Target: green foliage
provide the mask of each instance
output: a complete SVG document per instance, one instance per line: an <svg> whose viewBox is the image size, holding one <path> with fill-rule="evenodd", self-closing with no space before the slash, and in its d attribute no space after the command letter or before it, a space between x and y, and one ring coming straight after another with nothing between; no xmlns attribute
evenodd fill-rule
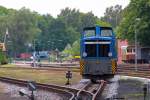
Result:
<svg viewBox="0 0 150 100"><path fill-rule="evenodd" d="M73 56L79 56L80 54L80 41L78 40L76 41L72 44L72 46L69 44L67 45L62 53L63 56L64 54L65 59L70 59L75 57Z"/></svg>
<svg viewBox="0 0 150 100"><path fill-rule="evenodd" d="M6 64L8 63L8 61L5 55L2 51L1 49L0 52L0 64L3 64L1 65Z"/></svg>
<svg viewBox="0 0 150 100"><path fill-rule="evenodd" d="M9 41L11 41L11 47L9 45L7 49L10 49L11 48L11 51L16 53L16 54L21 52L25 52L26 50L26 46L29 42L30 44L32 40L40 31L39 28L37 26L37 22L36 13L32 12L31 13L29 9L21 8L23 9L17 10L19 11L12 10L7 9L8 13L7 13L4 15L0 15L0 22L1 20L0 27L0 35L2 36L1 40L0 38L1 42L3 42L6 31L8 28L9 35L6 40Z"/></svg>
<svg viewBox="0 0 150 100"><path fill-rule="evenodd" d="M72 54L71 48L72 50L72 48L70 44L67 44L67 45L62 53L64 56L68 56Z"/></svg>
<svg viewBox="0 0 150 100"><path fill-rule="evenodd" d="M80 12L79 10L67 8L61 10L61 11L57 18L53 18L50 14L45 15L41 15L35 12L31 12L29 9L23 8L19 10L8 9L0 6L0 42L3 42L6 31L8 29L9 36L8 36L6 40L12 42L10 43L6 43L6 48L7 46L8 51L13 53L13 55L16 55L20 53L25 52L28 50L30 51L35 49L39 51L40 50L55 50L56 48L60 51L64 50L67 44L71 44L73 49L72 48L71 55L75 55L79 53L79 42L74 41L79 40L80 36L80 32L81 33L83 28L86 27L98 25L106 26L110 26L109 24L102 21L98 18L91 12L85 13ZM32 47L28 48L28 44L32 44ZM77 48L73 48L77 46L78 44Z"/></svg>
<svg viewBox="0 0 150 100"><path fill-rule="evenodd" d="M9 10L4 7L0 6L0 41L3 41L4 37L4 33L6 32L6 28L8 25L8 21L7 23L9 12Z"/></svg>
<svg viewBox="0 0 150 100"><path fill-rule="evenodd" d="M4 16L8 14L8 10L4 7L0 6L0 16Z"/></svg>
<svg viewBox="0 0 150 100"><path fill-rule="evenodd" d="M96 23L96 25L101 26L110 27L112 26L108 23L100 20L97 20Z"/></svg>
<svg viewBox="0 0 150 100"><path fill-rule="evenodd" d="M100 20L95 16L94 15L92 12L88 12L88 13L83 14L85 13L81 13L81 25L79 29L80 31L85 27L95 26L97 20Z"/></svg>
<svg viewBox="0 0 150 100"><path fill-rule="evenodd" d="M120 5L116 5L114 6L113 6L106 8L106 10L104 14L104 17L100 18L105 22L110 23L113 28L116 28L119 24L122 18L122 6Z"/></svg>
<svg viewBox="0 0 150 100"><path fill-rule="evenodd" d="M79 56L80 54L80 41L78 40L74 42L72 46L72 55L75 56Z"/></svg>
<svg viewBox="0 0 150 100"><path fill-rule="evenodd" d="M127 39L131 42L135 41L134 40L134 35L136 30L138 32L136 32L137 34L137 38L139 43L144 46L149 46L150 44L150 37L149 39L150 35L150 27L149 29L150 25L150 12L149 14L150 8L150 4L149 0L131 0L130 4L124 9L123 14L123 19L120 25L117 29L118 37L120 38ZM140 20L138 21L135 19L140 18Z"/></svg>
<svg viewBox="0 0 150 100"><path fill-rule="evenodd" d="M67 8L64 9L62 9L61 12L56 19L52 18L50 15L43 16L39 21L39 25L42 32L41 33L39 36L38 40L42 41L43 44L47 44L42 46L44 47L42 48L50 50L52 49L55 50L57 47L60 51L64 50L67 44L74 44L72 43L80 38L80 34L83 28L85 27L94 26L99 19L95 16L94 16L92 12L84 13L79 12L79 10Z"/></svg>
<svg viewBox="0 0 150 100"><path fill-rule="evenodd" d="M25 48L26 44L31 43L32 40L40 31L37 26L37 20L35 14L30 12L30 10L23 8L22 8L13 15L11 16L10 25L11 25L9 29L11 39L13 43L13 46L16 51L23 51L27 50Z"/></svg>

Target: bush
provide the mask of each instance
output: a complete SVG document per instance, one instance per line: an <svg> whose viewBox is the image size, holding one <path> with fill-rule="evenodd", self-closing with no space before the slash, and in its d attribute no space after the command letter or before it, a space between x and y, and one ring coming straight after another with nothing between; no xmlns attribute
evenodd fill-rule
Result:
<svg viewBox="0 0 150 100"><path fill-rule="evenodd" d="M6 64L8 63L8 60L5 54L1 51L0 52L0 64L3 64L1 65Z"/></svg>

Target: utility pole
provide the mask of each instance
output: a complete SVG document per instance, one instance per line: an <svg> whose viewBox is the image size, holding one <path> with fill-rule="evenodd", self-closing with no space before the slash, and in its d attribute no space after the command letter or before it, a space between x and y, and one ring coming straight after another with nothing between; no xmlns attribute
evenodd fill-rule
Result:
<svg viewBox="0 0 150 100"><path fill-rule="evenodd" d="M4 44L6 44L6 40L8 33L8 29L7 27L6 32L4 38Z"/></svg>
<svg viewBox="0 0 150 100"><path fill-rule="evenodd" d="M136 28L137 24L135 24L135 36L134 34L135 38L135 71L137 71L137 52L138 54L137 49L137 26ZM140 21L140 18L136 18L135 20L136 22Z"/></svg>
<svg viewBox="0 0 150 100"><path fill-rule="evenodd" d="M135 71L137 71L137 31L135 26Z"/></svg>

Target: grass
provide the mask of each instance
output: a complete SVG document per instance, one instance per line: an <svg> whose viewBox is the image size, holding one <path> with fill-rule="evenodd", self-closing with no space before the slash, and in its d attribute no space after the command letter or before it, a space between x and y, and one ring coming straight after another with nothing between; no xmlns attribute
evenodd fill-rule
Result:
<svg viewBox="0 0 150 100"><path fill-rule="evenodd" d="M50 84L54 84L63 85L65 84L67 79L65 77L66 71L61 71L47 70L43 70L27 69L15 69L17 68L13 69L9 67L15 67L11 65L6 65L2 67L6 67L4 68L0 68L0 76L7 77L15 78L19 79L30 80L35 80L37 82ZM81 74L80 76L79 72L73 72L73 78L71 79L71 83L73 83L73 84L78 82L81 78Z"/></svg>
<svg viewBox="0 0 150 100"><path fill-rule="evenodd" d="M0 65L0 67L16 67L16 65L12 64L7 64L3 65Z"/></svg>

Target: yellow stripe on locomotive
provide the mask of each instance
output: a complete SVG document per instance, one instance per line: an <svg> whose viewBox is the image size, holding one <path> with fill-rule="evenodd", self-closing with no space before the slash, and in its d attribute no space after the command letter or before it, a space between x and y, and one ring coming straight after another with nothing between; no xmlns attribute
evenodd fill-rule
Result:
<svg viewBox="0 0 150 100"><path fill-rule="evenodd" d="M112 66L112 74L115 74L117 69L117 64L116 60L112 60L111 62Z"/></svg>
<svg viewBox="0 0 150 100"><path fill-rule="evenodd" d="M83 74L84 66L84 61L82 60L80 60L80 74L82 75Z"/></svg>

